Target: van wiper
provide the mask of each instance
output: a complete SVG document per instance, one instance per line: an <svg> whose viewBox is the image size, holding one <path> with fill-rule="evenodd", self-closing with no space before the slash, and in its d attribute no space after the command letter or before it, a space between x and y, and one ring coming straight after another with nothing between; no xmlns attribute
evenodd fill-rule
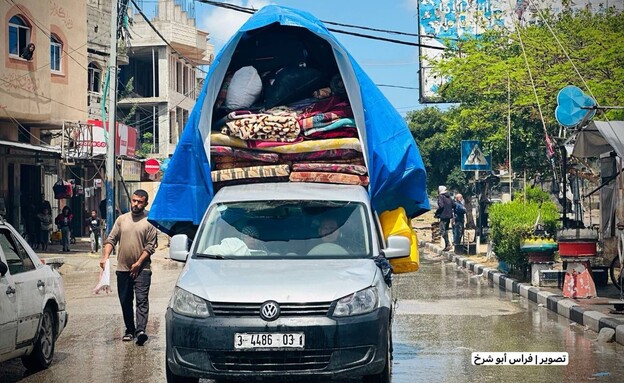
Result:
<svg viewBox="0 0 624 383"><path fill-rule="evenodd" d="M223 256L224 255L211 254L200 253L196 254L197 257L201 257L213 259L232 259L231 257Z"/></svg>

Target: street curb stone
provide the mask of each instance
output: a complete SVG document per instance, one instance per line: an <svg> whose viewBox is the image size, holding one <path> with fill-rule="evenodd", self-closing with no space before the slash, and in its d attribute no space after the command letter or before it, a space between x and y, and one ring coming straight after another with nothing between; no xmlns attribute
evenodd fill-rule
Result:
<svg viewBox="0 0 624 383"><path fill-rule="evenodd" d="M548 291L542 291L538 288L526 283L522 283L501 273L499 270L479 264L474 261L448 251L444 251L436 244L425 241L419 241L419 245L439 255L444 256L455 264L484 277L491 281L494 287L520 295L537 304L541 304L547 309L597 333L603 328L611 328L615 330L615 342L624 345L624 319L614 318L599 312L591 310L585 310L573 301L562 296Z"/></svg>

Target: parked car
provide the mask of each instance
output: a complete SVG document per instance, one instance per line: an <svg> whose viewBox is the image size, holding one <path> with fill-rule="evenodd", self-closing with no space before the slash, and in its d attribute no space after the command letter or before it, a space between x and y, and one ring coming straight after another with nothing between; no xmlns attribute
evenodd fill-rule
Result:
<svg viewBox="0 0 624 383"><path fill-rule="evenodd" d="M0 216L0 362L20 357L25 367L31 370L39 370L47 368L53 360L56 340L66 325L68 316L65 307L65 296L62 278L56 268L42 262L32 249L13 227Z"/></svg>

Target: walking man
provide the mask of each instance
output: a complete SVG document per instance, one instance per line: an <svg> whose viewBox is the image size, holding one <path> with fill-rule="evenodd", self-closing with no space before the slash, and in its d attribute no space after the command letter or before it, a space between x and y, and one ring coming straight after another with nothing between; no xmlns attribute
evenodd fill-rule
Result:
<svg viewBox="0 0 624 383"><path fill-rule="evenodd" d="M454 216L453 235L453 241L455 246L461 245L461 241L463 236L465 220L466 210L463 197L460 193L455 194L455 199L453 207Z"/></svg>
<svg viewBox="0 0 624 383"><path fill-rule="evenodd" d="M123 315L125 327L125 333L121 340L128 341L136 340L136 344L142 346L147 340L146 328L149 310L149 302L148 298L152 274L150 266L151 262L150 258L157 248L157 229L147 221L147 212L145 208L148 204L148 195L146 191L139 189L133 193L131 201L131 211L120 216L116 220L108 237L104 242L104 254L99 266L104 267L114 247L118 244L117 254L118 258L116 272L119 298ZM133 302L136 297L136 318L133 310Z"/></svg>
<svg viewBox="0 0 624 383"><path fill-rule="evenodd" d="M451 248L448 234L450 221L453 216L453 202L451 197L445 186L440 185L438 189L439 193L438 197L437 202L438 207L435 213L435 216L440 219L440 234L444 241L444 247L443 251L447 251Z"/></svg>

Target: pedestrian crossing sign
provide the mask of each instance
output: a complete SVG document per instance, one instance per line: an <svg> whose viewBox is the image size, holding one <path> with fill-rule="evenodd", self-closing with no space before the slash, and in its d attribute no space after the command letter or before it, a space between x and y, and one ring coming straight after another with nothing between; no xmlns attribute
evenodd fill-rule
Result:
<svg viewBox="0 0 624 383"><path fill-rule="evenodd" d="M484 154L479 140L463 140L461 144L461 169L464 171L491 170L491 156Z"/></svg>

